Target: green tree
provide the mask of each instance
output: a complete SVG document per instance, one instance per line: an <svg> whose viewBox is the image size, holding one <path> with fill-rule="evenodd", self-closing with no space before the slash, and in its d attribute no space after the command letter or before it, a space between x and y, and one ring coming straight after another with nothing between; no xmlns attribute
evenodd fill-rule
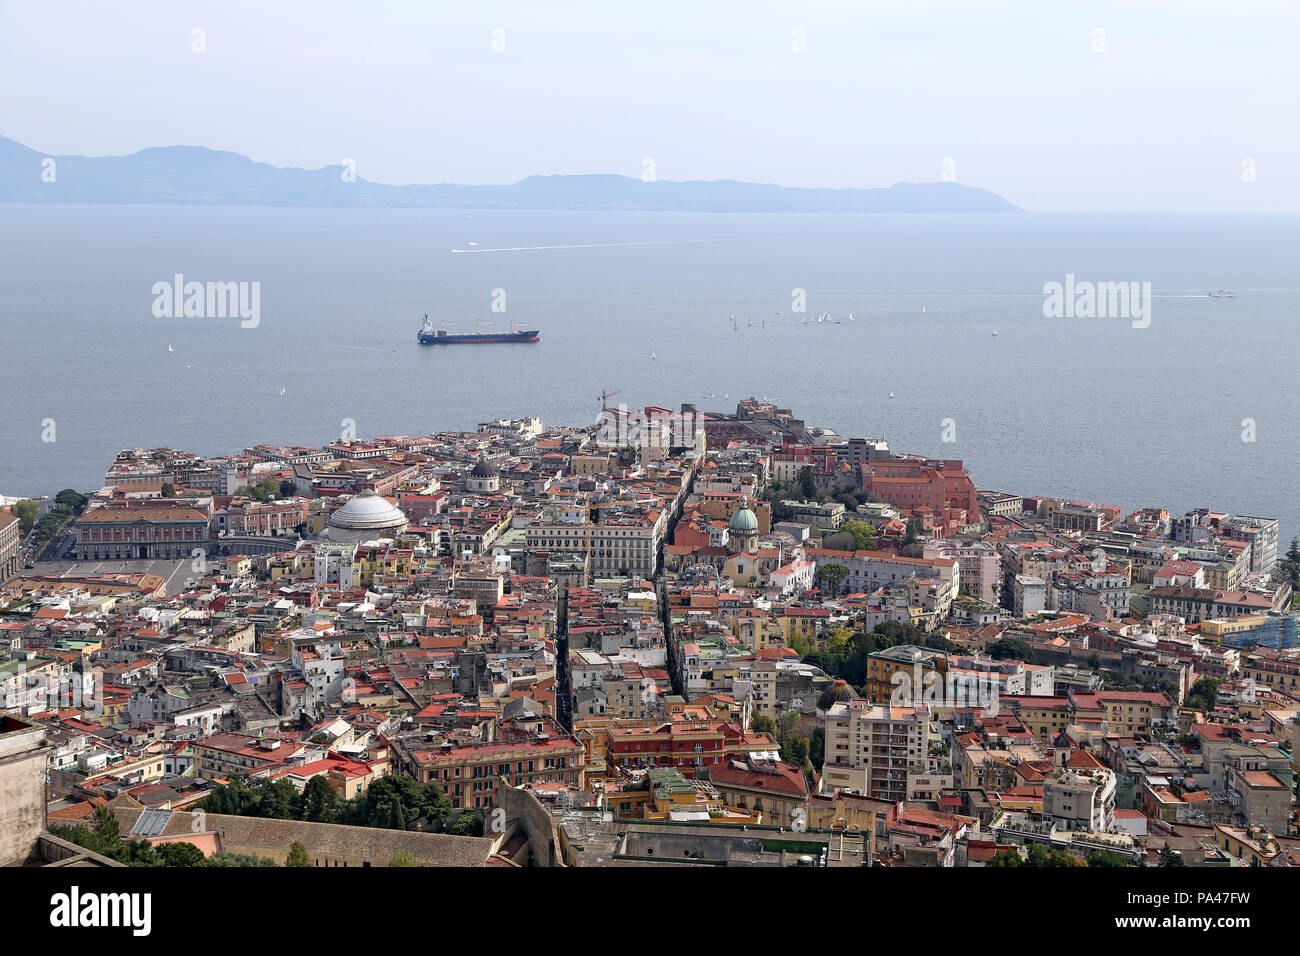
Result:
<svg viewBox="0 0 1300 956"><path fill-rule="evenodd" d="M998 850L993 857L986 863L986 867L999 868L1013 868L1027 865L1021 858L1017 850L1010 848Z"/></svg>
<svg viewBox="0 0 1300 956"><path fill-rule="evenodd" d="M259 811L256 815L276 819L303 819L302 795L286 778L273 783L263 782L258 791Z"/></svg>
<svg viewBox="0 0 1300 956"><path fill-rule="evenodd" d="M55 497L56 507L61 507L74 513L79 513L84 510L90 499L70 488L61 490Z"/></svg>
<svg viewBox="0 0 1300 956"><path fill-rule="evenodd" d="M840 586L850 573L846 566L836 563L829 563L821 566L817 572L817 578L832 596L838 593Z"/></svg>
<svg viewBox="0 0 1300 956"><path fill-rule="evenodd" d="M283 866L290 867L312 867L314 864L307 851L304 845L297 841L293 841L290 846L288 855Z"/></svg>
<svg viewBox="0 0 1300 956"><path fill-rule="evenodd" d="M816 772L820 773L824 764L825 754L825 728L819 725L813 731L809 744L809 758Z"/></svg>
<svg viewBox="0 0 1300 956"><path fill-rule="evenodd" d="M404 850L398 850L390 859L387 865L389 867L417 867L421 866L415 856L408 851Z"/></svg>
<svg viewBox="0 0 1300 956"><path fill-rule="evenodd" d="M750 725L751 731L755 733L765 733L775 736L776 728L774 723L771 718L765 715L756 713L751 716Z"/></svg>
<svg viewBox="0 0 1300 956"><path fill-rule="evenodd" d="M1080 867L1085 865L1082 861L1062 850L1054 847L1049 849L1040 843L1031 843L1028 848L1027 860L1022 861L1022 865L1033 867L1058 868L1067 868Z"/></svg>
<svg viewBox="0 0 1300 956"><path fill-rule="evenodd" d="M309 780L302 791L301 800L303 819L312 822L321 822L332 823L338 819L338 793L323 775L316 775Z"/></svg>
<svg viewBox="0 0 1300 956"><path fill-rule="evenodd" d="M1212 711L1216 704L1220 681L1212 677L1207 676L1199 679L1192 686L1184 702L1185 706L1197 710L1207 712Z"/></svg>
<svg viewBox="0 0 1300 956"><path fill-rule="evenodd" d="M797 480L800 493L804 499L815 499L817 494L817 488L815 476L813 470L810 466L804 466L798 471Z"/></svg>
<svg viewBox="0 0 1300 956"><path fill-rule="evenodd" d="M1127 860L1123 855L1113 851L1103 850L1090 853L1086 859L1088 867L1115 868L1125 868L1129 865Z"/></svg>
<svg viewBox="0 0 1300 956"><path fill-rule="evenodd" d="M292 479L282 479L279 483L279 497L284 498L294 497L296 491L296 482Z"/></svg>
<svg viewBox="0 0 1300 956"><path fill-rule="evenodd" d="M479 837L483 835L483 822L475 813L462 813L448 829L447 832L454 835Z"/></svg>
<svg viewBox="0 0 1300 956"><path fill-rule="evenodd" d="M840 530L849 533L853 537L856 550L877 550L878 547L874 539L877 531L876 527L860 520L853 519L845 522Z"/></svg>
<svg viewBox="0 0 1300 956"><path fill-rule="evenodd" d="M1008 637L999 640L988 646L987 651L988 655L995 659L1014 659L1029 663L1033 663L1033 649L1028 643L1020 639Z"/></svg>
<svg viewBox="0 0 1300 956"><path fill-rule="evenodd" d="M120 826L115 814L107 807L102 806L97 808L93 816L92 830L96 844L95 851L104 855L119 859L123 851L123 843L120 833Z"/></svg>
<svg viewBox="0 0 1300 956"><path fill-rule="evenodd" d="M1300 587L1300 539L1292 537L1290 546L1281 563L1281 570L1285 579L1289 581L1293 588Z"/></svg>
<svg viewBox="0 0 1300 956"><path fill-rule="evenodd" d="M790 734L785 736L780 745L781 760L795 767L803 767L809 756L809 742L808 738L798 734Z"/></svg>
<svg viewBox="0 0 1300 956"><path fill-rule="evenodd" d="M176 497L176 489L173 483L163 483L161 490L161 496L164 498L172 498Z"/></svg>
<svg viewBox="0 0 1300 956"><path fill-rule="evenodd" d="M1160 852L1160 867L1184 867L1185 864L1180 853L1173 851L1169 844L1165 842Z"/></svg>
<svg viewBox="0 0 1300 956"><path fill-rule="evenodd" d="M200 849L193 844L186 842L167 842L155 847L159 866L168 867L194 867L206 865L206 859Z"/></svg>
<svg viewBox="0 0 1300 956"><path fill-rule="evenodd" d="M279 495L281 487L280 482L273 478L268 476L255 485L248 487L247 492L251 497L258 501L269 501L274 499Z"/></svg>
<svg viewBox="0 0 1300 956"><path fill-rule="evenodd" d="M19 518L21 529L23 533L29 532L39 518L39 506L35 501L24 500L16 503L11 507L11 511Z"/></svg>

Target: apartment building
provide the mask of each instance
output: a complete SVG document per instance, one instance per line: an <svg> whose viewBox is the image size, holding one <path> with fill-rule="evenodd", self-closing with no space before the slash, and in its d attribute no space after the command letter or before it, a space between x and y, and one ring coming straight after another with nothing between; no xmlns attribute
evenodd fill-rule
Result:
<svg viewBox="0 0 1300 956"><path fill-rule="evenodd" d="M1150 614L1170 614L1182 617L1190 624L1210 619L1223 618L1233 619L1240 616L1265 613L1274 610L1273 601L1264 595L1245 591L1226 591L1204 588L1170 586L1151 589L1149 593Z"/></svg>
<svg viewBox="0 0 1300 956"><path fill-rule="evenodd" d="M394 768L415 777L421 783L437 783L457 809L481 809L495 806L497 787L502 777L513 788L539 781L562 782L578 790L585 785L585 748L551 717L534 715L527 718L507 718L494 722L484 740L448 736L441 740L424 737L400 737L393 741Z"/></svg>
<svg viewBox="0 0 1300 956"><path fill-rule="evenodd" d="M949 558L912 558L885 552L861 551L842 551L826 549L810 548L806 550L806 557L815 563L818 570L825 564L840 564L848 568L849 574L843 586L847 593L871 593L886 585L914 576L941 578L955 593L959 580L959 561Z"/></svg>
<svg viewBox="0 0 1300 956"><path fill-rule="evenodd" d="M20 537L20 521L17 516L6 511L0 510L0 583L16 574L19 568Z"/></svg>
<svg viewBox="0 0 1300 956"><path fill-rule="evenodd" d="M1043 824L1067 830L1086 830L1106 833L1114 824L1116 778L1114 772L1102 766L1086 770L1059 769L1043 780Z"/></svg>
<svg viewBox="0 0 1300 956"><path fill-rule="evenodd" d="M928 753L928 714L924 709L876 705L864 700L849 700L834 705L826 712L825 761L820 788L822 794L848 789L879 800L900 801L906 799L907 774L925 770Z"/></svg>
<svg viewBox="0 0 1300 956"><path fill-rule="evenodd" d="M554 551L583 555L590 549L590 571L593 576L644 576L654 574L667 526L665 512L651 509L639 513L614 515L592 522L546 522L526 529L525 548L531 553Z"/></svg>

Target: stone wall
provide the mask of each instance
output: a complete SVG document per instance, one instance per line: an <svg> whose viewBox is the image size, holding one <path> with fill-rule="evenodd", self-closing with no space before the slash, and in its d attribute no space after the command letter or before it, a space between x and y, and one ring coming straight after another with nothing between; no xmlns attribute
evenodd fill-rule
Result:
<svg viewBox="0 0 1300 956"><path fill-rule="evenodd" d="M45 730L37 724L9 715L0 715L0 866L20 865L28 858L45 826L46 805L45 782L49 748L45 741Z"/></svg>

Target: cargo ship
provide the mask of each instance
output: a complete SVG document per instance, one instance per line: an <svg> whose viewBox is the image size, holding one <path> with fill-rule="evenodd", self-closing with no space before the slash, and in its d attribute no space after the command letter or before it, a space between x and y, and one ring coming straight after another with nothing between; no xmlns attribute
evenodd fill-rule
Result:
<svg viewBox="0 0 1300 956"><path fill-rule="evenodd" d="M446 322L442 323L441 328L435 330L431 320L426 313L424 324L417 334L418 342L422 344L485 344L515 342L537 342L540 334L539 330L516 329L512 319L509 332L481 332L481 323L476 323L476 330L472 333L458 333L448 332Z"/></svg>

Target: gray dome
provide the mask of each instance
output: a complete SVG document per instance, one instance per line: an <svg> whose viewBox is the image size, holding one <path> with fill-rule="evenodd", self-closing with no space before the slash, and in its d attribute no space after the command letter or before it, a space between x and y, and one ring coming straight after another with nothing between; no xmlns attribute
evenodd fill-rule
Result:
<svg viewBox="0 0 1300 956"><path fill-rule="evenodd" d="M329 516L328 523L331 527L364 530L383 530L405 525L408 521L404 513L384 498L376 494L373 490L367 489L352 498Z"/></svg>
<svg viewBox="0 0 1300 956"><path fill-rule="evenodd" d="M484 459L481 458L470 472L471 477L479 479L485 479L499 476L499 470Z"/></svg>
<svg viewBox="0 0 1300 956"><path fill-rule="evenodd" d="M825 689L819 697L817 703L817 709L825 712L838 703L859 699L859 696L845 680L837 679Z"/></svg>

